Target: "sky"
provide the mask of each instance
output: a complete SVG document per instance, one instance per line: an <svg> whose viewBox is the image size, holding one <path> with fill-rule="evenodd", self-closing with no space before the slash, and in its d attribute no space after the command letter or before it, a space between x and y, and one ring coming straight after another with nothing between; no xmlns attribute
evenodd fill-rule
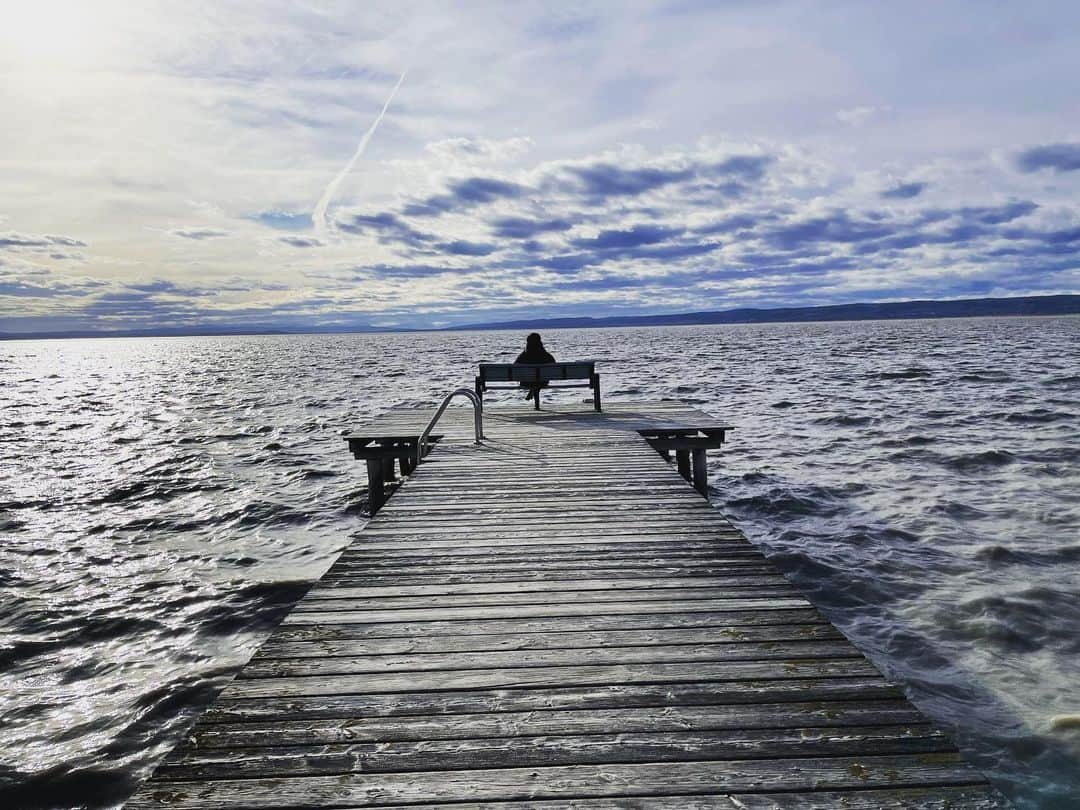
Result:
<svg viewBox="0 0 1080 810"><path fill-rule="evenodd" d="M513 318L664 313L697 310L1080 292L1080 5L1073 2L659 2L208 2L0 0L0 332L182 328L319 329L437 327Z"/></svg>

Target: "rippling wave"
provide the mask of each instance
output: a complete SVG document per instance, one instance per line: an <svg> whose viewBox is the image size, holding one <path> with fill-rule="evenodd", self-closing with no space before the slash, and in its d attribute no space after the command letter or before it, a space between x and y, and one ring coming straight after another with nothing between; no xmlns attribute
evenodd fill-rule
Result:
<svg viewBox="0 0 1080 810"><path fill-rule="evenodd" d="M365 475L339 438L350 426L395 404L430 407L448 389L470 381L477 361L513 358L521 334L460 333L0 342L0 774L3 806L110 807L123 800L365 522ZM1075 808L1080 794L1080 434L1080 318L1059 318L551 331L544 339L557 357L598 359L608 402L672 396L738 425L727 448L709 461L712 498L886 674L896 680L1022 808Z"/></svg>

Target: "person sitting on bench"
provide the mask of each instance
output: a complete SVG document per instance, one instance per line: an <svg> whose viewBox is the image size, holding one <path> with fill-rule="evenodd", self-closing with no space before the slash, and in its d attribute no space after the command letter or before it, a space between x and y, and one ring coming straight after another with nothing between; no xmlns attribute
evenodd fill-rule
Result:
<svg viewBox="0 0 1080 810"><path fill-rule="evenodd" d="M533 364L556 363L555 358L544 348L540 334L535 332L528 335L525 350L520 353L514 362L518 364ZM521 386L529 389L525 400L531 400L536 398L540 388L547 387L547 383L521 383Z"/></svg>

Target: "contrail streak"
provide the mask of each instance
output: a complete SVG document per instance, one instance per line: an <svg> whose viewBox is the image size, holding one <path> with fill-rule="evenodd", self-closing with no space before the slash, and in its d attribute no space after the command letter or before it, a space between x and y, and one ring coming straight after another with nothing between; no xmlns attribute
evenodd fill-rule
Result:
<svg viewBox="0 0 1080 810"><path fill-rule="evenodd" d="M321 237L328 235L329 227L327 216L327 208L342 182L349 174L358 160L362 155L389 107L396 93L406 78L407 71L404 71L391 91L381 110L361 139L352 157L344 167L327 186L315 207L312 216L312 222L317 234Z"/></svg>

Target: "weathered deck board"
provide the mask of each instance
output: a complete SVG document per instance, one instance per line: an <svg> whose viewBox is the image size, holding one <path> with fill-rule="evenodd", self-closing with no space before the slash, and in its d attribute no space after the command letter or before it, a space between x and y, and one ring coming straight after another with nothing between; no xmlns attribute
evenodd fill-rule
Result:
<svg viewBox="0 0 1080 810"><path fill-rule="evenodd" d="M289 615L128 806L198 808L617 808L998 808L1007 806L951 745L761 554L636 433L640 430L723 427L721 422L677 403L649 403L594 413L583 408L511 408L486 410L484 446L461 441L471 424L471 410L448 410L439 445ZM368 435L416 435L430 411L395 409L374 422Z"/></svg>
<svg viewBox="0 0 1080 810"><path fill-rule="evenodd" d="M448 725L443 716L411 716L407 717L235 724L213 724L193 734L198 750L252 746L320 744L414 740L463 739L561 734L584 735L601 733L699 731L714 729L764 729L914 724L922 734L930 727L906 700L847 701L839 708L823 708L819 702L675 707L658 714L653 708L610 709L602 713L577 710L553 710L542 712L504 712L461 715L453 726Z"/></svg>
<svg viewBox="0 0 1080 810"><path fill-rule="evenodd" d="M152 783L127 805L132 808L169 806L196 809L230 810L255 807L302 808L382 807L426 802L561 799L628 797L660 794L689 795L770 791L780 784L794 791L972 785L982 780L953 753L922 753L917 754L739 760L683 761L535 767L472 768L458 771L354 772L343 775L284 776L265 779L240 778ZM888 794L882 791L884 801L878 807L889 807Z"/></svg>

